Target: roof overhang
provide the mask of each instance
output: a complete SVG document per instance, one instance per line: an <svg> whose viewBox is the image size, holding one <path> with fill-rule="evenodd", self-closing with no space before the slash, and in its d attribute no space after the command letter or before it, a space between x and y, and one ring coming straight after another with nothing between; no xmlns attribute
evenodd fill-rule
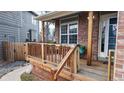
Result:
<svg viewBox="0 0 124 93"><path fill-rule="evenodd" d="M48 21L51 20L65 16L77 13L80 11L53 11L55 12L50 12L41 16L36 17L36 20L44 21Z"/></svg>

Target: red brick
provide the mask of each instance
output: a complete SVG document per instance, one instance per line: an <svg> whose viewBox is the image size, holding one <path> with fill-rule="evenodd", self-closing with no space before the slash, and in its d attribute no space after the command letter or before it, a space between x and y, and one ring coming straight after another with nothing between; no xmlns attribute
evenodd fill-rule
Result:
<svg viewBox="0 0 124 93"><path fill-rule="evenodd" d="M115 72L115 77L118 78L122 78L122 74L116 73Z"/></svg>
<svg viewBox="0 0 124 93"><path fill-rule="evenodd" d="M59 43L59 37L60 39L59 34L60 34L59 31L60 33L59 28L59 24L60 20L58 19L56 19L55 22L55 37L56 43Z"/></svg>
<svg viewBox="0 0 124 93"><path fill-rule="evenodd" d="M123 67L123 65L121 64L116 64L116 68L122 69Z"/></svg>
<svg viewBox="0 0 124 93"><path fill-rule="evenodd" d="M119 64L124 64L124 59L122 60L121 60L117 58L116 62Z"/></svg>

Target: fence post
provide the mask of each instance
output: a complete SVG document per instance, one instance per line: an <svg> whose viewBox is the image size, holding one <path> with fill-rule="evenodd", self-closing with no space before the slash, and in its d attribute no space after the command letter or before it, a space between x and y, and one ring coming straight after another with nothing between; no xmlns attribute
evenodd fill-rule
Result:
<svg viewBox="0 0 124 93"><path fill-rule="evenodd" d="M24 44L25 48L25 60L27 60L28 52L28 43L26 43Z"/></svg>

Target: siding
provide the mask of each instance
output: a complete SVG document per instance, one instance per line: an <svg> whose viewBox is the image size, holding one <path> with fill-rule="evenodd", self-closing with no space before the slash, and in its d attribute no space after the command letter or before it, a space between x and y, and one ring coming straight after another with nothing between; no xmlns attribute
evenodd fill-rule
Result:
<svg viewBox="0 0 124 93"><path fill-rule="evenodd" d="M32 21L32 16L34 16L34 15L28 12L24 11L0 11L0 59L2 59L2 41L12 41L14 40L16 42L25 42L26 38L26 34L29 29L31 29L35 30L35 33L38 34L39 32L38 25L38 21L35 26L34 24L33 26ZM38 41L38 38L37 39Z"/></svg>
<svg viewBox="0 0 124 93"><path fill-rule="evenodd" d="M38 35L39 32L38 20L35 25L32 23L32 16L34 17L36 17L32 15L31 13L28 12L23 12L21 16L22 16L22 19L21 20L22 20L22 27L21 27L21 32L20 32L21 37L20 37L21 42L25 42L27 33L29 31L29 29L31 29L34 30L37 34ZM38 37L38 36L37 37ZM38 39L38 38L37 38Z"/></svg>

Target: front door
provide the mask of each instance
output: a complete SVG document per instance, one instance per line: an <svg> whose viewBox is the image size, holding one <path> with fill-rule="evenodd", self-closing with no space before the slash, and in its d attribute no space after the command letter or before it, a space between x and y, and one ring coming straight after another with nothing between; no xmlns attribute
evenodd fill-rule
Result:
<svg viewBox="0 0 124 93"><path fill-rule="evenodd" d="M100 18L100 24L99 28L100 26L99 33L99 52L98 56L100 60L105 60L106 62L107 58L109 49L115 49L116 40L116 36L117 24L117 18L116 14L111 14L107 15L102 15Z"/></svg>

